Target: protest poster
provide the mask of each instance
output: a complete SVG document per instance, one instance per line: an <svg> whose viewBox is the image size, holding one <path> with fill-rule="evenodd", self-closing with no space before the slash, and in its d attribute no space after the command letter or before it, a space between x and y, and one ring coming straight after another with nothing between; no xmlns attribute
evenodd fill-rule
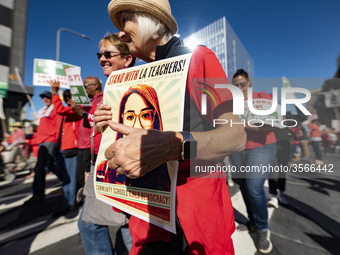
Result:
<svg viewBox="0 0 340 255"><path fill-rule="evenodd" d="M163 131L181 131L183 127L184 103L187 75L190 62L191 54L181 56L122 70L112 72L106 81L103 103L110 105L112 110L112 120L133 127L148 129L157 129ZM138 179L130 179L107 166L107 160L104 155L105 150L116 140L124 136L108 128L103 134L96 162L96 168L94 181L97 198L121 210L174 233L176 232L175 223L175 205L178 161L165 163Z"/></svg>
<svg viewBox="0 0 340 255"><path fill-rule="evenodd" d="M326 108L339 107L340 105L340 89L338 89L336 90L328 91L323 93L325 98L325 104Z"/></svg>
<svg viewBox="0 0 340 255"><path fill-rule="evenodd" d="M264 115L259 115L254 113L249 110L248 101L249 100L245 100L244 103L244 114L239 115L240 120L246 122L251 125L255 126L256 124L260 124L261 127L263 123L264 124L279 128L283 128L285 127L281 124L283 119L281 113L281 108L279 104L277 106L275 111L270 114ZM272 101L271 99L259 98L254 98L256 99L252 99L252 104L254 109L259 110L266 110L271 109L272 105Z"/></svg>
<svg viewBox="0 0 340 255"><path fill-rule="evenodd" d="M90 105L90 101L84 87L80 72L80 68L76 67L72 68L67 68L66 71L69 87L70 85L70 90L72 98L73 99L75 103L85 105Z"/></svg>
<svg viewBox="0 0 340 255"><path fill-rule="evenodd" d="M8 82L6 81L1 81L0 79L0 97L6 99L8 95Z"/></svg>
<svg viewBox="0 0 340 255"><path fill-rule="evenodd" d="M78 67L73 65L65 63L52 60L44 59L34 59L33 78L33 85L38 86L46 86L50 87L50 86L49 82L52 80L56 80L60 82L60 87L63 88L69 89L68 81L67 80L66 69L74 67Z"/></svg>

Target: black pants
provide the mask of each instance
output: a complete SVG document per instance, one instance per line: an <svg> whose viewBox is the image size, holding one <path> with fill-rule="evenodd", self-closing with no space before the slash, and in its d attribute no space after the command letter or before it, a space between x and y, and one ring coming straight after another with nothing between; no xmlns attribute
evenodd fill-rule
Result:
<svg viewBox="0 0 340 255"><path fill-rule="evenodd" d="M277 143L277 153L276 157L278 165L279 166L288 166L288 163L290 159L290 155L291 147L290 142L287 140L279 140ZM285 176L286 176L285 172L280 171L278 174L277 178L273 179L274 178L269 177L268 181L269 183L269 190L270 194L277 195L277 189L278 189L283 192L285 189L286 180Z"/></svg>
<svg viewBox="0 0 340 255"><path fill-rule="evenodd" d="M80 188L84 186L84 171L89 172L90 170L91 153L90 148L85 148L87 149L80 149L78 150L77 159L77 166L76 173L77 187Z"/></svg>
<svg viewBox="0 0 340 255"><path fill-rule="evenodd" d="M64 178L65 166L62 159L62 154L58 152L57 161L57 167L55 167L54 162L54 156L53 156L49 153L47 148L44 146L40 146L38 153L37 163L36 164L34 170L35 173L33 185L33 194L36 195L44 195L45 189L45 180L46 172L45 167L48 167L48 170L54 172L52 173L56 174L59 179L64 182Z"/></svg>

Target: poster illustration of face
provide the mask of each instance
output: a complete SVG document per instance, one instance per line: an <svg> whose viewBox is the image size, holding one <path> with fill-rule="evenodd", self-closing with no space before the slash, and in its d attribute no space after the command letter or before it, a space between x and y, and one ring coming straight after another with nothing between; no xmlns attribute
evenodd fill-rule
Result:
<svg viewBox="0 0 340 255"><path fill-rule="evenodd" d="M113 72L106 82L104 94L104 103L111 106L112 120L133 128L152 129L163 131L182 131L184 97L188 67L190 62L191 54L182 56L119 71ZM131 179L113 169L109 168L107 160L104 155L106 149L117 140L123 138L123 135L107 128L103 134L96 164L95 185L97 198L119 209L175 233L175 206L176 186L178 162L170 162L164 163L138 179Z"/></svg>

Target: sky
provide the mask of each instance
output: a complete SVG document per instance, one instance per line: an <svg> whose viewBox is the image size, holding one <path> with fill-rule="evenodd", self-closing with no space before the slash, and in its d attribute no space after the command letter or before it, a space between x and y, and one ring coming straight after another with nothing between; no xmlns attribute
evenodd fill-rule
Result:
<svg viewBox="0 0 340 255"><path fill-rule="evenodd" d="M305 78L303 79L293 79L293 86L312 89L321 87L324 79L332 78L337 68L337 58L340 52L340 35L339 31L340 19L340 0L275 0L240 0L236 1L216 0L209 1L203 0L170 0L172 13L178 24L180 37L184 38L224 16L228 21L248 52L254 62L255 78L280 78L284 76L288 78ZM81 67L81 74L83 79L88 76L97 76L105 83L106 79L96 56L100 39L108 32L113 33L118 31L110 20L107 9L108 0L61 0L57 1L35 0L29 0L28 10L24 78L25 85L32 86L33 68L33 58L56 60L56 33L59 28L66 28L91 37L91 42L69 32L61 32L60 41L60 61ZM39 94L51 88L35 86L35 93L32 99L37 110L44 106ZM271 86L267 84L256 86L257 91L271 92ZM32 119L30 106L27 111L27 118Z"/></svg>

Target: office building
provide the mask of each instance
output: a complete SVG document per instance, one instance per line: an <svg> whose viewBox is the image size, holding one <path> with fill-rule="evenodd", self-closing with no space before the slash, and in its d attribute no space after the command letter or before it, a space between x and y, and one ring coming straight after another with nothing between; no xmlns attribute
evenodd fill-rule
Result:
<svg viewBox="0 0 340 255"><path fill-rule="evenodd" d="M237 69L243 68L248 73L250 78L254 78L254 64L252 59L243 45L232 28L224 16L218 20L198 31L183 39L183 44L189 47L192 47L196 45L204 45L214 51L222 66L228 78L230 79Z"/></svg>
<svg viewBox="0 0 340 255"><path fill-rule="evenodd" d="M8 130L8 122L19 121L23 120L26 116L25 112L26 108L27 99L23 89L19 84L16 76L14 75L16 66L20 69L22 74L24 73L24 63L26 39L26 28L28 1L26 0L0 0L0 96L3 97L3 103L6 120L7 132ZM24 86L30 95L34 95L34 87Z"/></svg>

